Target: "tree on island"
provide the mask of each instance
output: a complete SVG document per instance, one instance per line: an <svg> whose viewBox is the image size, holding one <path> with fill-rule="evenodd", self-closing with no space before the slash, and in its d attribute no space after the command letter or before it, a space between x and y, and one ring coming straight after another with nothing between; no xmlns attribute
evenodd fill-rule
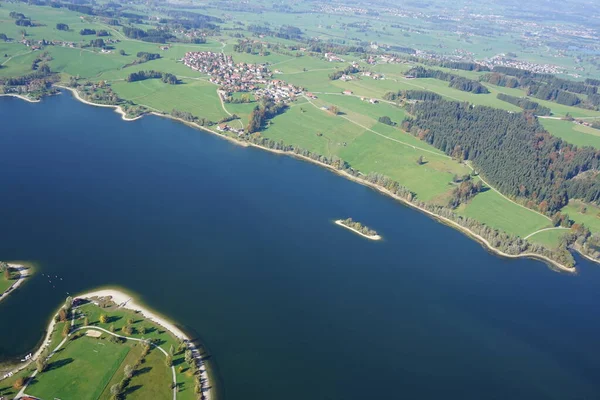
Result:
<svg viewBox="0 0 600 400"><path fill-rule="evenodd" d="M108 318L105 314L101 314L103 315L100 315L99 319L100 323L105 324L108 322Z"/></svg>
<svg viewBox="0 0 600 400"><path fill-rule="evenodd" d="M63 338L68 336L70 332L70 328L71 328L68 322L65 322L62 333Z"/></svg>
<svg viewBox="0 0 600 400"><path fill-rule="evenodd" d="M172 367L173 363L173 360L171 355L168 355L166 358L166 366L168 367Z"/></svg>
<svg viewBox="0 0 600 400"><path fill-rule="evenodd" d="M423 165L425 162L423 156L419 156L416 162L419 165Z"/></svg>
<svg viewBox="0 0 600 400"><path fill-rule="evenodd" d="M4 277L7 281L8 280L12 279L11 267L7 267L4 271Z"/></svg>

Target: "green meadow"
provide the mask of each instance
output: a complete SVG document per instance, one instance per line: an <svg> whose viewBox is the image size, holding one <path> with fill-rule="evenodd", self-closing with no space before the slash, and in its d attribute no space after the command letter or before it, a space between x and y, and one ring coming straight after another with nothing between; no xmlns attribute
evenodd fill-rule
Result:
<svg viewBox="0 0 600 400"><path fill-rule="evenodd" d="M570 121L550 119L540 119L541 122L545 129L554 136L559 137L564 140L578 146L588 146L600 149L600 130L586 126L577 124Z"/></svg>

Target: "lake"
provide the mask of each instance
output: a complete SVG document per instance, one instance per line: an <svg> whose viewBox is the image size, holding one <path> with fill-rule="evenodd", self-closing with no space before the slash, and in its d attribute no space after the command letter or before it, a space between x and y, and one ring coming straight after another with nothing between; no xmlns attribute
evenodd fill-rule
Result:
<svg viewBox="0 0 600 400"><path fill-rule="evenodd" d="M38 343L50 316L67 295L106 285L119 285L137 293L145 303L196 333L210 350L223 400L265 400L441 399L591 399L600 397L600 318L596 317L600 298L600 267L579 258L579 275L556 273L539 261L499 259L462 234L371 190L309 163L234 144L168 119L152 116L125 123L113 110L83 105L65 94L32 104L13 98L0 98L0 218L1 224L0 259L35 261L39 273L0 305L0 359L19 357ZM384 237L380 242L369 241L332 223L347 216L364 223ZM50 283L41 273L57 276Z"/></svg>

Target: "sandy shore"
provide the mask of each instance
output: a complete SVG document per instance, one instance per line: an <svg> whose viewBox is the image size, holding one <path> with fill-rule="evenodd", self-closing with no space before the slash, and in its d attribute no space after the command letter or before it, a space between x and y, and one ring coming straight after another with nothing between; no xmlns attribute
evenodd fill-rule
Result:
<svg viewBox="0 0 600 400"><path fill-rule="evenodd" d="M336 224L354 232L360 235L361 236L371 240L377 241L382 239L380 235L367 235L343 223L343 220L336 220L335 222Z"/></svg>
<svg viewBox="0 0 600 400"><path fill-rule="evenodd" d="M188 347L197 354L197 350L193 345L189 337L172 323L163 317L136 303L134 299L129 295L123 292L113 289L102 289L74 296L74 298L85 298L89 299L95 297L110 297L119 307L139 312L146 318L161 326L179 338L188 342ZM210 384L207 371L203 361L199 358L200 367L199 369L203 388L206 399L211 400L211 395Z"/></svg>
<svg viewBox="0 0 600 400"><path fill-rule="evenodd" d="M8 93L10 94L0 94L0 97L6 96L7 97L15 97L31 103L36 103L42 101L40 100L32 99L22 95L16 94L12 94Z"/></svg>

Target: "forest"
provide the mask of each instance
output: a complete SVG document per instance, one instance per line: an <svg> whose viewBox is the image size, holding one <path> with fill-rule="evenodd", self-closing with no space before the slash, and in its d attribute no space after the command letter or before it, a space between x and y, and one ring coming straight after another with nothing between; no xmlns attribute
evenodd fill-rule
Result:
<svg viewBox="0 0 600 400"><path fill-rule="evenodd" d="M510 103L519 107L526 111L532 111L535 115L539 115L546 116L551 115L551 109L547 107L542 106L538 103L531 100L527 98L512 96L502 93L498 93L496 97L500 100Z"/></svg>
<svg viewBox="0 0 600 400"><path fill-rule="evenodd" d="M436 101L418 102L410 106L410 112L413 117L405 119L401 126L416 136L460 161L469 160L480 174L504 194L521 200L529 207L544 213L553 213L567 204L570 198L581 198L593 203L600 201L600 181L597 177L597 170L600 163L600 152L588 147L578 148L546 132L534 115L522 113L513 113L493 108L462 103L438 100Z"/></svg>
<svg viewBox="0 0 600 400"><path fill-rule="evenodd" d="M449 83L449 87L476 94L485 94L489 93L489 90L479 82L457 75L444 72L439 70L429 69L420 66L412 68L406 72L405 76L411 76L415 78L432 78L450 82Z"/></svg>

